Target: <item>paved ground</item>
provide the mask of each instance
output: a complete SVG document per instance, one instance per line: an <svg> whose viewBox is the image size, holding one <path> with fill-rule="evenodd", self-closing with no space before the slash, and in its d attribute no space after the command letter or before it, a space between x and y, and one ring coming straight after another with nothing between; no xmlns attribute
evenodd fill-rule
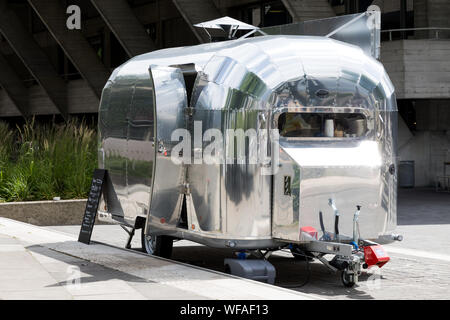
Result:
<svg viewBox="0 0 450 320"><path fill-rule="evenodd" d="M252 300L275 299L317 299L311 295L296 292L257 282L239 278L181 263L146 255L135 251L126 250L101 244L86 245L78 242L76 236L42 228L0 217L0 299L164 299L209 299Z"/></svg>
<svg viewBox="0 0 450 320"><path fill-rule="evenodd" d="M351 289L344 288L338 276L330 272L319 262L310 263L311 276L309 282L304 287L298 287L306 278L306 263L299 261L295 261L289 253L282 253L272 256L270 262L277 268L277 285L289 287L300 292L311 293L325 298L340 299L450 299L450 193L436 193L432 190L422 189L399 189L398 227L397 232L404 235L404 241L391 244L385 246L391 257L391 261L376 273L372 272L362 277L359 286ZM215 270L223 271L223 259L232 256L231 252L227 250L212 249L187 241L178 241L175 245L172 259ZM94 227L93 239L122 247L126 241L126 234L117 226L103 226ZM80 226L53 227L66 232L77 234ZM140 247L140 236L136 235L132 246L137 249Z"/></svg>
<svg viewBox="0 0 450 320"><path fill-rule="evenodd" d="M244 296L250 299L260 296L283 299L292 298L291 293L304 293L330 299L450 299L450 194L418 189L401 189L399 196L398 234L404 234L404 241L385 246L391 257L391 261L381 269L381 273L364 275L356 288L348 289L343 287L337 275L331 273L319 262L310 263L310 278L308 283L301 287L297 286L306 280L307 271L305 262L294 260L290 254L282 252L271 257L270 261L277 269L277 286L291 288L294 292L285 290L268 292L272 286L262 285L250 292L242 292L242 288L250 286L237 285L240 289L234 291L229 278L224 274L211 273L212 280L201 280L205 271L201 270L201 276L192 276L190 268L181 269L166 261L161 265L162 260L137 254L109 247L103 248L108 254L98 254L99 245L89 246L91 251L84 257L78 243L74 240L79 231L80 226L47 227L52 231L53 243L48 239L27 239L28 234L24 233L15 238L2 230L0 222L0 299L33 298L88 299L92 298L111 299L210 299L233 298L240 299ZM232 252L205 247L188 241L179 241L174 244L173 260L212 270L223 271L223 258L232 257ZM127 235L120 227L112 225L96 225L94 229L93 240L123 247L126 242ZM68 286L67 279L74 265L80 268L84 288L79 292ZM140 236L138 233L132 243L136 250L140 250ZM61 238L54 241L54 229ZM134 256L139 257L132 262L128 261ZM297 296L296 298L309 298L312 296ZM162 269L162 273L154 272ZM19 282L20 290L16 287Z"/></svg>

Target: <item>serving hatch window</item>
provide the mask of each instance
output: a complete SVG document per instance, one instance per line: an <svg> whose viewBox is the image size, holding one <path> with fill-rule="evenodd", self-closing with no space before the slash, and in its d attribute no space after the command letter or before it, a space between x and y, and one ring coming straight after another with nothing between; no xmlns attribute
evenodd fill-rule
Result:
<svg viewBox="0 0 450 320"><path fill-rule="evenodd" d="M365 136L368 130L367 125L367 121L364 115L359 113L303 113L287 112L281 114L278 119L278 128L280 136L285 137L310 137L318 138L322 137L327 138L351 138Z"/></svg>

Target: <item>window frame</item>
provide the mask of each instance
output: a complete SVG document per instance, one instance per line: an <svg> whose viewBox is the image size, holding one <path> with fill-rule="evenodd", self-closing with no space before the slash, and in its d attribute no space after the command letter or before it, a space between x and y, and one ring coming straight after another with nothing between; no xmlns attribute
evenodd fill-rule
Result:
<svg viewBox="0 0 450 320"><path fill-rule="evenodd" d="M357 137L288 137L284 136L279 133L279 139L283 141L311 141L315 142L324 141L344 141L367 140L375 140L375 129L374 112L366 108L356 107L333 107L317 106L315 107L286 107L278 108L273 112L272 119L272 128L278 130L278 121L280 116L285 113L328 113L326 114L335 113L358 114L363 115L367 123L367 130L365 135ZM371 127L369 122L373 124Z"/></svg>

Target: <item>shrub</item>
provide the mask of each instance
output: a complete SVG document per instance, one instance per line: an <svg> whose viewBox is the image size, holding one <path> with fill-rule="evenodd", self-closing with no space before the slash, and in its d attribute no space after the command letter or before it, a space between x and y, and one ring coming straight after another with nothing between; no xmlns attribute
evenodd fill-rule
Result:
<svg viewBox="0 0 450 320"><path fill-rule="evenodd" d="M88 193L93 171L97 163L97 140L96 131L87 125L84 121L70 120L63 124L39 124L32 119L14 130L4 123L0 122L0 134L3 138L0 147L0 201L52 200L56 195L64 199L86 198Z"/></svg>

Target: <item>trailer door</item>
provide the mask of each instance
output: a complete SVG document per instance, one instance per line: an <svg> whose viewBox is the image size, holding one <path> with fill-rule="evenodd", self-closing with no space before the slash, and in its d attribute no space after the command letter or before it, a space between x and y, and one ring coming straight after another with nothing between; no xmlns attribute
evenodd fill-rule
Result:
<svg viewBox="0 0 450 320"><path fill-rule="evenodd" d="M178 141L172 141L171 137L173 132L177 129L185 129L186 125L185 115L187 104L187 98L185 84L182 72L179 68L154 66L150 66L150 74L153 79L155 96L156 101L155 106L155 159L153 171L153 183L150 210L147 221L147 234L157 234L161 229L165 233L169 230L175 230L180 217L183 197L182 191L182 187L184 183L184 172L183 165L174 163L171 158L171 152L173 147L178 144Z"/></svg>

